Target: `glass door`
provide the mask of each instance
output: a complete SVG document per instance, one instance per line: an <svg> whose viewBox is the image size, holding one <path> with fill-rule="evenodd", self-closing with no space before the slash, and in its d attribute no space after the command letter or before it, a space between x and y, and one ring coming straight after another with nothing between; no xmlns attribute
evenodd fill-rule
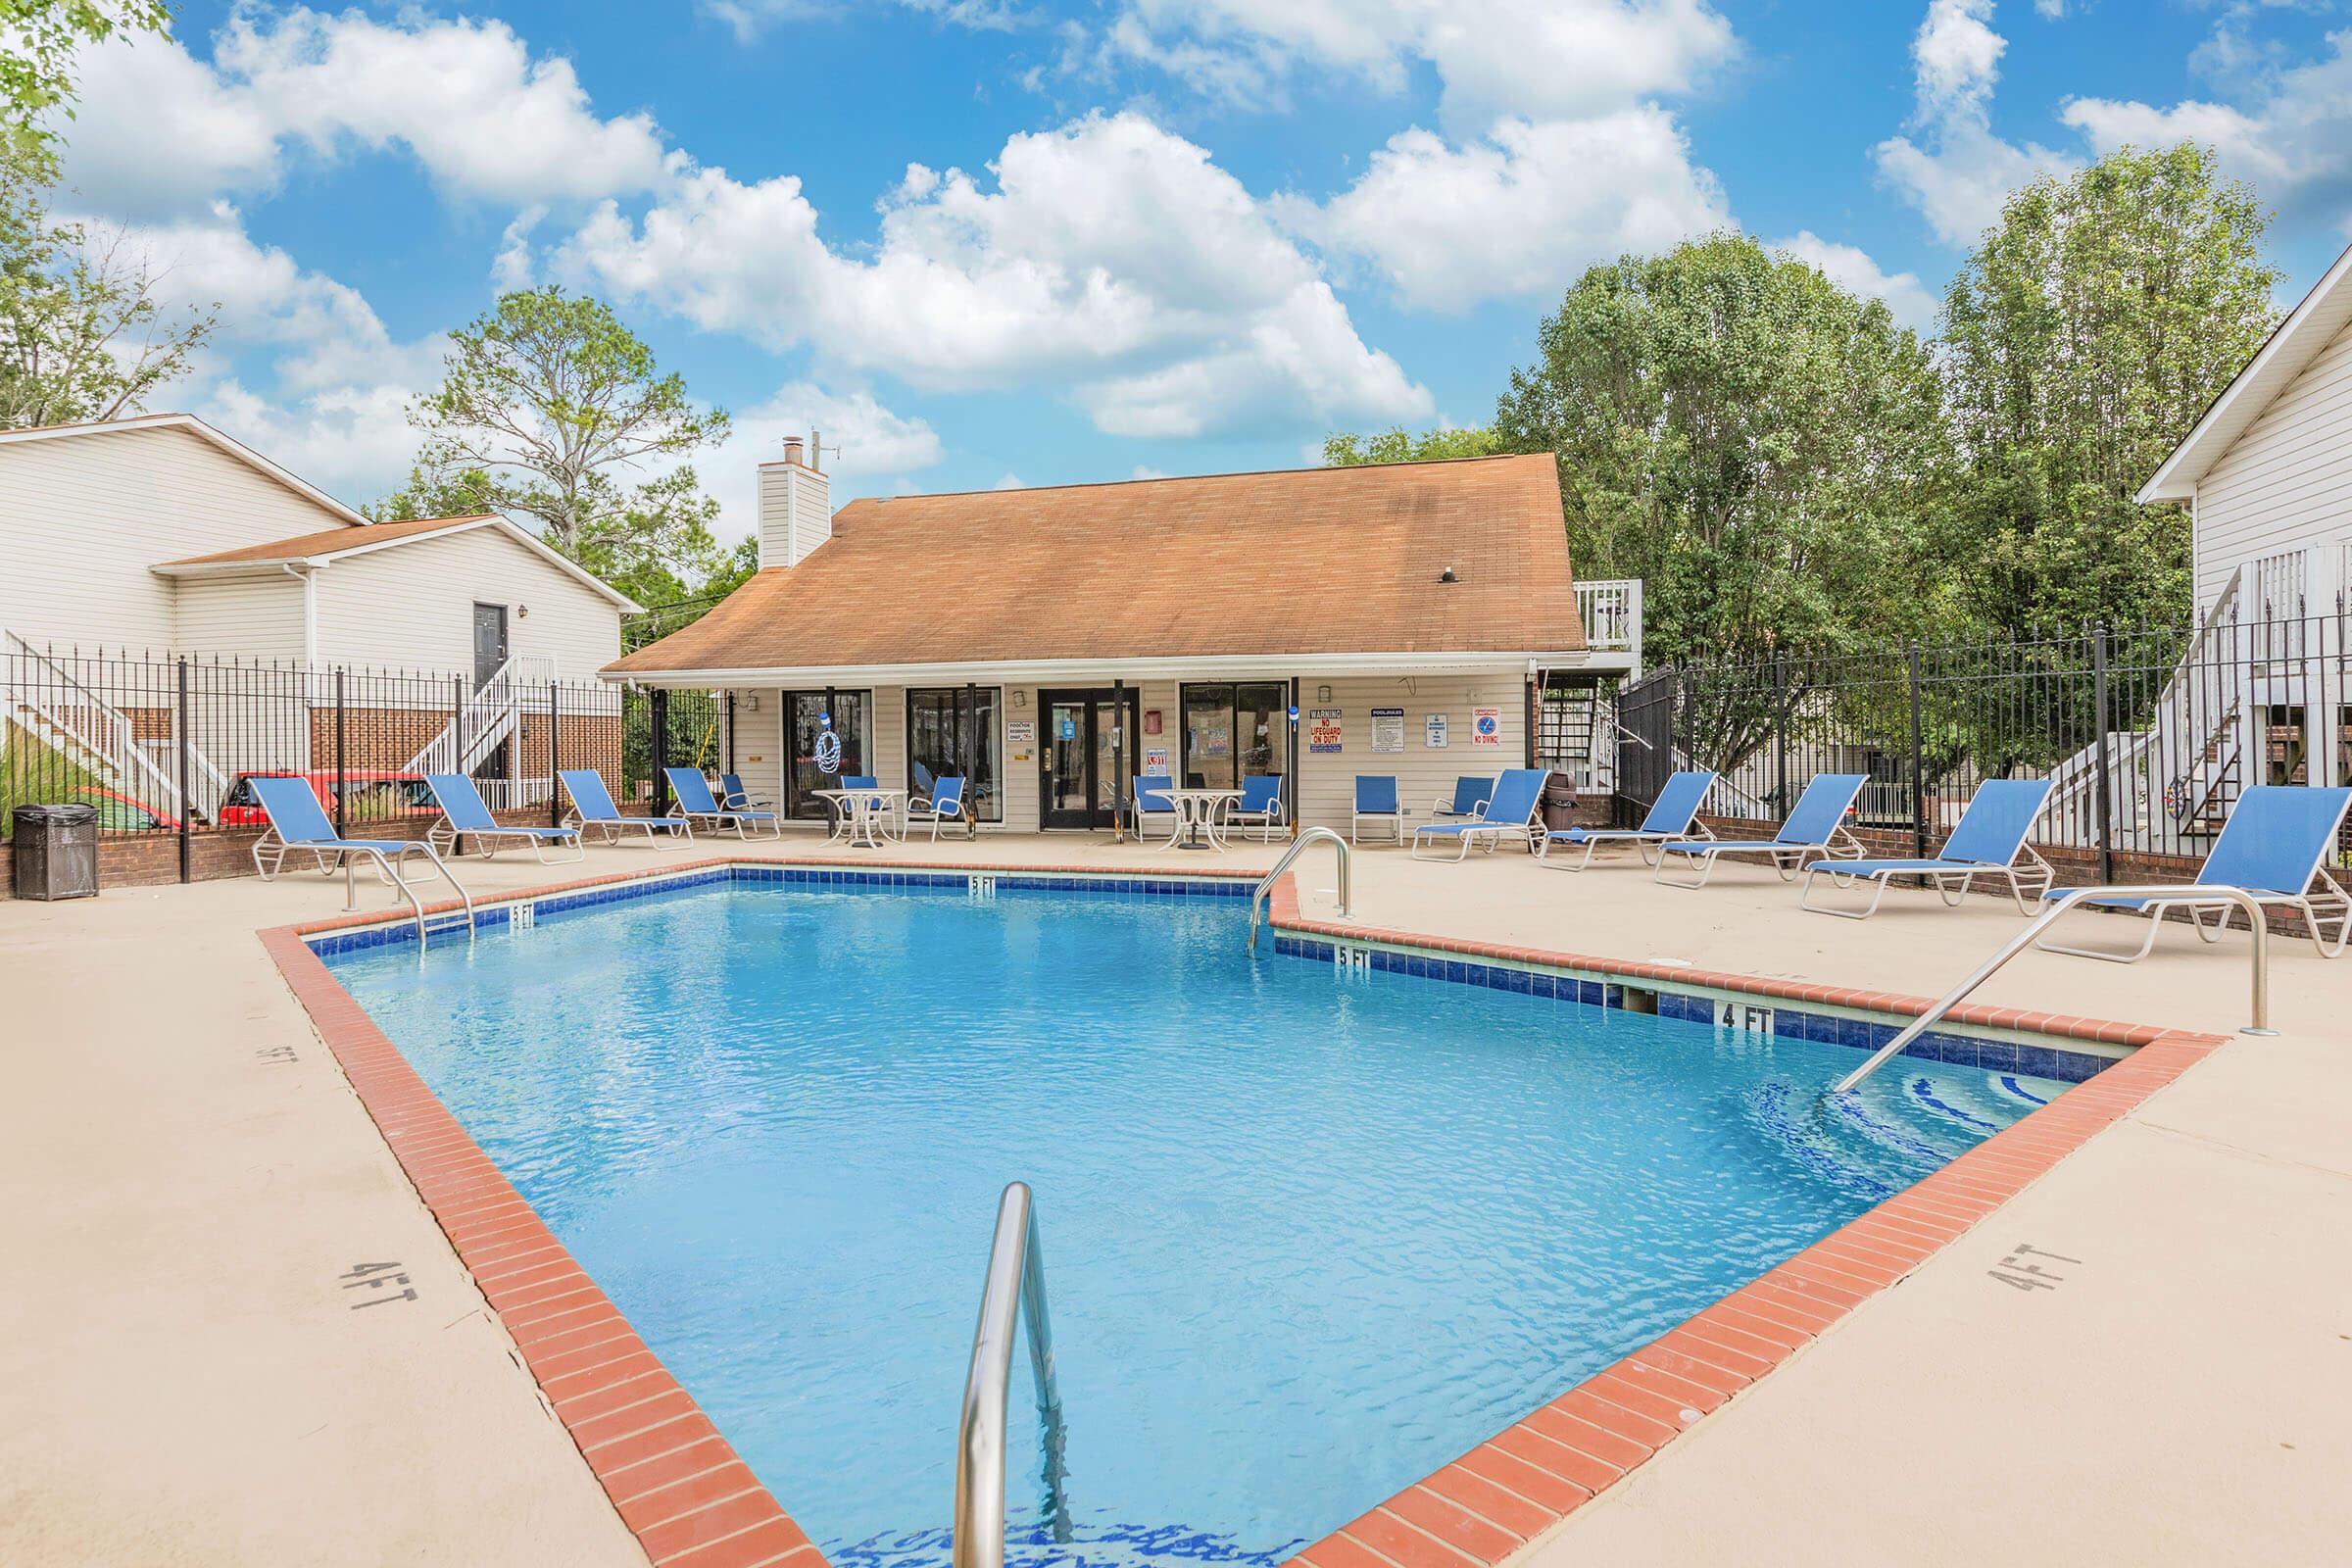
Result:
<svg viewBox="0 0 2352 1568"><path fill-rule="evenodd" d="M828 820L828 802L813 791L838 787L843 776L868 774L865 740L867 729L865 693L858 691L806 691L785 693L783 720L786 748L784 814L795 819ZM827 774L818 762L819 740L824 728L820 718L829 711L841 744L839 764L833 773ZM829 694L834 707L826 708Z"/></svg>
<svg viewBox="0 0 2352 1568"><path fill-rule="evenodd" d="M1039 702L1044 731L1040 754L1040 821L1044 828L1107 828L1113 825L1124 792L1121 768L1131 771L1138 765L1135 714L1140 697L1130 690L1123 706L1112 689L1041 692Z"/></svg>

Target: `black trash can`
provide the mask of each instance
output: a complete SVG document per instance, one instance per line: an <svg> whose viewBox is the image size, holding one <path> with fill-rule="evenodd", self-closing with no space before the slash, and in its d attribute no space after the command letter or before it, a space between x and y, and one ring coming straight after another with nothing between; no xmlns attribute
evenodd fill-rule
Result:
<svg viewBox="0 0 2352 1568"><path fill-rule="evenodd" d="M96 808L82 804L19 806L13 812L14 895L20 899L44 901L95 896L98 890L98 839Z"/></svg>

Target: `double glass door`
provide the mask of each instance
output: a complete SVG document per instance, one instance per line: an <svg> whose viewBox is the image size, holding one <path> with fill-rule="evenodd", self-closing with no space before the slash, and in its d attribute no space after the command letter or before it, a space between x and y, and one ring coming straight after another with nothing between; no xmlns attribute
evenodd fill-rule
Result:
<svg viewBox="0 0 2352 1568"><path fill-rule="evenodd" d="M1046 828L1107 828L1113 825L1126 789L1122 771L1133 773L1140 763L1137 742L1138 693L1128 690L1123 703L1112 689L1040 692L1039 703L1044 731L1041 742L1041 825Z"/></svg>

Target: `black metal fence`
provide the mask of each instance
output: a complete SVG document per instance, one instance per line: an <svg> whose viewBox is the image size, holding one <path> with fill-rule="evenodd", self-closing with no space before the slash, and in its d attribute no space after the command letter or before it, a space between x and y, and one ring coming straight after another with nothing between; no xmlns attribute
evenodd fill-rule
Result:
<svg viewBox="0 0 2352 1568"><path fill-rule="evenodd" d="M427 772L466 772L494 810L517 820L558 818L569 805L555 782L559 769L594 768L622 808L667 808L664 764L699 765L713 773L733 766L731 710L721 694L700 691L651 692L591 680L562 680L521 655L481 682L464 674L298 665L194 658L16 648L0 653L0 836L6 836L16 805L79 802L96 808L103 837L193 836L265 825L247 779L256 775L301 776L344 833L414 822L417 831L439 814L422 777Z"/></svg>
<svg viewBox="0 0 2352 1568"><path fill-rule="evenodd" d="M1661 669L1618 694L1620 809L1639 816L1675 767L1707 767L1721 775L1707 809L1723 817L1775 823L1816 773L1866 774L1854 814L1857 828L1879 830L1887 849L1924 855L1946 838L1982 779L2045 776L2054 786L2035 837L2041 847L2079 851L2111 877L2121 858L2190 864L2208 849L2239 794L2252 783L2352 783L2352 671L2344 613L2280 620L2244 619L2228 605L2199 627L2093 627L2065 633Z"/></svg>

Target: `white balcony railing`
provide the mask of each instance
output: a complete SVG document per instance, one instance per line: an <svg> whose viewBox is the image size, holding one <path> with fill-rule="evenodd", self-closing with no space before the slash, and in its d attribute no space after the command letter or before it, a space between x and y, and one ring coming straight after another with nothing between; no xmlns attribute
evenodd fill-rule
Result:
<svg viewBox="0 0 2352 1568"><path fill-rule="evenodd" d="M1633 655L1635 667L1640 668L1642 620L1642 582L1639 579L1577 581L1574 586L1588 649L1598 652L1625 652Z"/></svg>

